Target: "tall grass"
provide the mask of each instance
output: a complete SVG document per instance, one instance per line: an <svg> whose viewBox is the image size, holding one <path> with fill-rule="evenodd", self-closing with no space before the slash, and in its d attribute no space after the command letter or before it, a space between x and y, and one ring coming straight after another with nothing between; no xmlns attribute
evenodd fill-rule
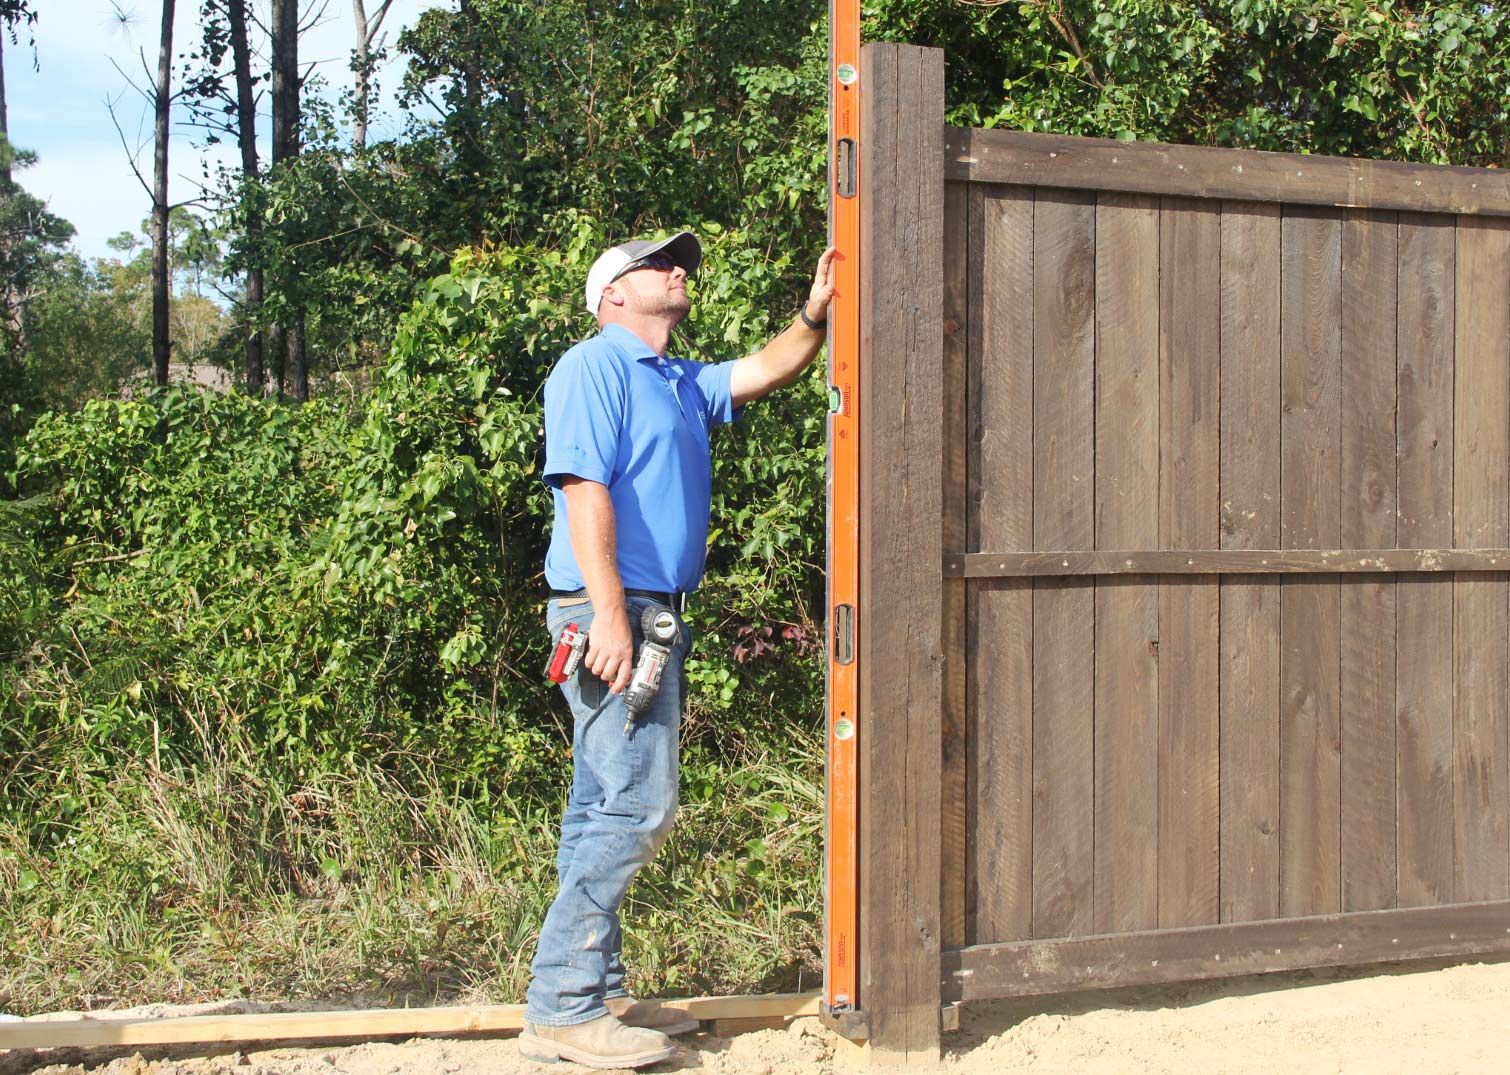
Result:
<svg viewBox="0 0 1510 1075"><path fill-rule="evenodd" d="M412 757L356 764L347 771L294 775L241 745L210 752L192 769L160 769L153 764L104 776L84 766L58 772L46 798L56 809L0 821L0 1007L15 1013L241 996L263 999L366 997L382 1004L457 1000L520 1001L540 922L553 894L558 801L491 798ZM641 874L625 906L625 944L634 989L646 995L793 988L812 983L818 948L821 794L816 737L795 730L792 757L712 761L691 752L677 827L657 861Z"/></svg>

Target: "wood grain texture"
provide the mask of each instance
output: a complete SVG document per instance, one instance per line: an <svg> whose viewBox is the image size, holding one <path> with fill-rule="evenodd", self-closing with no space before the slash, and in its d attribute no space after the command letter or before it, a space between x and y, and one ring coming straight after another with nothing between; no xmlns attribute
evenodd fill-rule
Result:
<svg viewBox="0 0 1510 1075"><path fill-rule="evenodd" d="M945 556L943 571L946 576L978 579L1108 575L1185 574L1191 575L1276 574L1386 574L1503 573L1510 562L1510 548L1463 549L1445 548L1383 549L1051 550L1027 553L987 552Z"/></svg>
<svg viewBox="0 0 1510 1075"><path fill-rule="evenodd" d="M1277 549L1280 537L1280 216L1279 207L1227 202L1221 218L1221 544L1223 550ZM1279 916L1279 580L1258 575L1234 575L1221 580L1220 649L1221 921L1246 921Z"/></svg>
<svg viewBox="0 0 1510 1075"><path fill-rule="evenodd" d="M1453 542L1455 219L1449 216L1401 216L1398 247L1398 541L1403 546L1436 548ZM1398 901L1401 906L1428 906L1453 902L1453 583L1451 577L1412 575L1397 580L1397 643L1396 682Z"/></svg>
<svg viewBox="0 0 1510 1075"><path fill-rule="evenodd" d="M1159 383L1160 406L1159 544L1162 548L1215 549L1220 545L1220 213L1214 204L1165 199L1161 204ZM1161 580L1159 618L1159 804L1158 923L1161 928L1217 922L1219 913L1219 592L1216 579L1166 577Z"/></svg>
<svg viewBox="0 0 1510 1075"><path fill-rule="evenodd" d="M1093 929L1099 933L1157 928L1158 704L1158 589L1156 579L1102 580L1095 589L1095 863ZM1153 548L1158 538L1159 380L1158 319L1159 217L1156 199L1107 194L1098 200L1096 226L1096 320L1095 545L1113 548Z"/></svg>
<svg viewBox="0 0 1510 1075"><path fill-rule="evenodd" d="M1510 498L1507 494L1507 475L1510 471L1510 227L1499 221L1459 219L1456 237L1456 345L1454 475L1454 528L1458 546L1504 545L1510 532ZM1510 785L1507 707L1510 679L1507 673L1507 588L1504 576L1459 577L1454 590L1454 773L1455 897L1460 900L1496 899L1510 894Z"/></svg>
<svg viewBox="0 0 1510 1075"><path fill-rule="evenodd" d="M969 1002L989 998L1075 992L1089 989L1220 978L1320 966L1361 965L1377 962L1510 951L1510 901L1431 908L1395 909L1077 939L982 946L951 952L943 961L945 999Z"/></svg>
<svg viewBox="0 0 1510 1075"><path fill-rule="evenodd" d="M75 1019L46 1019L0 1024L0 1050L78 1047L141 1046L214 1042L312 1040L517 1031L523 1028L525 1009L523 1004L382 1009L247 1013L159 1018L84 1017ZM815 993L697 998L667 998L659 1002L705 1021L756 1020L766 1023L819 1014L822 996Z"/></svg>
<svg viewBox="0 0 1510 1075"><path fill-rule="evenodd" d="M1032 686L1033 612L1031 582L970 582L967 595L967 778L967 939L974 943L1027 938L1032 926ZM971 191L971 248L968 380L970 460L968 466L967 547L1027 549L1032 547L1033 375L1032 360L1033 192L975 187Z"/></svg>
<svg viewBox="0 0 1510 1075"><path fill-rule="evenodd" d="M942 944L950 948L966 944L967 739L966 583L960 579L946 579L942 585L942 612L943 696L941 760L940 911ZM969 249L969 187L954 182L945 186L943 233L944 255L943 296L943 475L941 540L944 551L964 552L966 542L967 446L968 272L972 264Z"/></svg>
<svg viewBox="0 0 1510 1075"><path fill-rule="evenodd" d="M1396 321L1397 221L1396 214L1349 210L1342 217L1342 410L1340 542L1349 547L1388 547L1395 544L1398 511L1396 461ZM1396 905L1395 750L1395 636L1396 598L1393 578L1382 575L1347 575L1340 596L1341 848L1342 911L1375 910Z"/></svg>
<svg viewBox="0 0 1510 1075"><path fill-rule="evenodd" d="M947 129L948 174L949 179L1273 203L1510 216L1510 177L1503 170L1417 164L1038 134L1002 129Z"/></svg>
<svg viewBox="0 0 1510 1075"><path fill-rule="evenodd" d="M863 125L861 315L862 406L859 649L861 789L859 879L859 1007L869 1016L871 1057L880 1066L937 1062L939 1031L941 710L942 706L940 582L942 489L942 232L944 183L942 173L943 64L941 51L873 44L861 53L868 95Z"/></svg>
<svg viewBox="0 0 1510 1075"><path fill-rule="evenodd" d="M1094 544L1094 402L1095 202L1092 196L1038 191L1035 202L1033 297L1033 546L1088 548ZM1087 582L1041 581L1034 588L1033 694L1033 936L1057 938L1091 931L1094 859L1094 587Z"/></svg>
<svg viewBox="0 0 1510 1075"><path fill-rule="evenodd" d="M1340 867L1339 586L1325 575L1284 581L1281 597L1281 913L1288 916L1333 913L1340 908ZM1286 208L1282 226L1282 408L1281 541L1287 547L1336 547L1339 534L1341 224L1339 214Z"/></svg>

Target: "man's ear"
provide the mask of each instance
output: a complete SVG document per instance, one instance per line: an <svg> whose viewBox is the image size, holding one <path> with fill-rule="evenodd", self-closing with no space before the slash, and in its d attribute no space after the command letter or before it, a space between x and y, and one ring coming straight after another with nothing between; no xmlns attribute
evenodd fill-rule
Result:
<svg viewBox="0 0 1510 1075"><path fill-rule="evenodd" d="M615 306L624 306L626 298L613 283L604 286L600 299L600 310L603 303L608 303Z"/></svg>

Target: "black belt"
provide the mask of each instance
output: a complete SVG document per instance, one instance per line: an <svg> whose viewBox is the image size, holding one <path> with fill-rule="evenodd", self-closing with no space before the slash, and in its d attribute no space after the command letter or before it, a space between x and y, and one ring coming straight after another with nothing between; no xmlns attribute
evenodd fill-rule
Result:
<svg viewBox="0 0 1510 1075"><path fill-rule="evenodd" d="M679 612L685 612L687 592L675 592L653 591L634 588L625 588L624 592L626 596L647 598L669 607ZM568 591L551 589L550 594L553 599L568 599L589 597L588 591L584 588L578 590Z"/></svg>

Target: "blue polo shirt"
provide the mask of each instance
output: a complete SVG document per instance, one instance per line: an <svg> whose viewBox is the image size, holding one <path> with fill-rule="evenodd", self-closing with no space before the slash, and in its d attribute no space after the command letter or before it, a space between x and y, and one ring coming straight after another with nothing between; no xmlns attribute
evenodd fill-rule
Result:
<svg viewBox="0 0 1510 1075"><path fill-rule="evenodd" d="M608 325L599 334L571 348L558 361L545 385L546 482L554 491L554 524L545 567L550 588L573 591L585 585L571 545L562 479L570 474L607 486L615 513L619 573L625 588L690 592L697 587L704 569L711 496L710 426L737 419L730 388L733 361L713 364L657 356L649 346L622 326Z"/></svg>

